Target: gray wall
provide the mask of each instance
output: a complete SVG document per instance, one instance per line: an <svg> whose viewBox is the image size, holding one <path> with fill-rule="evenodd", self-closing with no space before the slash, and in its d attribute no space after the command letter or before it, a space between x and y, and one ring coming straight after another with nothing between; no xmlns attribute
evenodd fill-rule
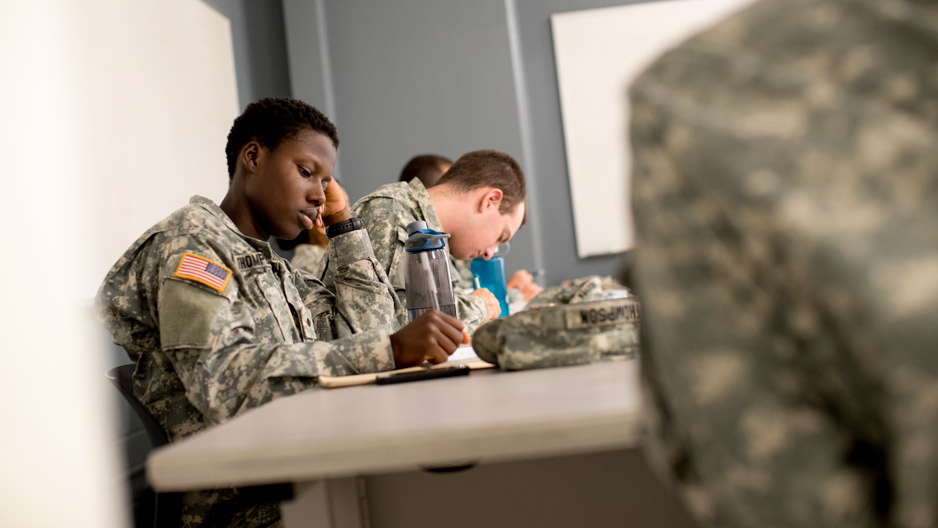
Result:
<svg viewBox="0 0 938 528"><path fill-rule="evenodd" d="M524 94L530 110L529 128L531 135L532 161L537 180L536 199L543 214L539 214L548 282L553 284L565 279L592 274L617 274L623 255L600 256L581 259L576 253L571 196L564 147L559 94L554 59L553 43L549 16L554 13L640 3L636 1L610 0L506 0L516 5L518 31L520 35L523 74L526 81Z"/></svg>
<svg viewBox="0 0 938 528"><path fill-rule="evenodd" d="M291 96L289 69L287 63L283 8L280 0L202 0L230 20L239 100L241 109L254 100L266 97L286 97Z"/></svg>
<svg viewBox="0 0 938 528"><path fill-rule="evenodd" d="M526 171L530 188L529 222L512 241L512 252L506 260L509 273L520 268L545 270L545 284L552 285L570 277L615 273L622 256L609 256L580 259L576 256L572 212L563 143L558 93L549 20L550 13L625 4L630 2L586 0L488 0L473 2L450 0L283 0L293 95L321 107L336 121L342 141L337 172L353 200L396 178L402 165L413 155L432 151L454 158L470 150L493 147L515 156Z"/></svg>
<svg viewBox="0 0 938 528"><path fill-rule="evenodd" d="M492 147L512 154L524 167L530 184L529 222L512 241L512 252L506 260L509 273L517 269L545 269L545 284L552 285L576 276L616 273L622 256L577 258L549 17L552 13L629 4L628 0L488 0L473 2L450 0L204 0L231 20L240 106L262 97L292 95L319 107L337 123L342 140L336 172L354 201L383 183L394 181L404 163L414 154L432 152L455 158L466 151Z"/></svg>

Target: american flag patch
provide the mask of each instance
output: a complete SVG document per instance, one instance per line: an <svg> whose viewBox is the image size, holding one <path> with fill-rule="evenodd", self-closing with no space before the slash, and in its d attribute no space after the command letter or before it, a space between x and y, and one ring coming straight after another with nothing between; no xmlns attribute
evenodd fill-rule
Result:
<svg viewBox="0 0 938 528"><path fill-rule="evenodd" d="M221 293L231 276L231 270L225 266L191 253L185 253L177 268L174 276L193 280L206 285L214 289Z"/></svg>

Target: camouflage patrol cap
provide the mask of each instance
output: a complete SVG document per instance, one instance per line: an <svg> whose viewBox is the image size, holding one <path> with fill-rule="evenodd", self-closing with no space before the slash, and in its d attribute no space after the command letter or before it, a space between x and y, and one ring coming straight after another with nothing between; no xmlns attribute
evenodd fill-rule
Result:
<svg viewBox="0 0 938 528"><path fill-rule="evenodd" d="M480 359L497 365L504 370L518 370L583 364L636 357L639 341L638 325L640 314L637 298L622 298L572 304L542 306L526 310L482 325L472 336L472 346Z"/></svg>
<svg viewBox="0 0 938 528"><path fill-rule="evenodd" d="M632 295L626 287L610 277L603 277L596 274L567 281L564 285L547 288L530 300L527 305L528 308L558 303L569 304L616 298L627 297Z"/></svg>

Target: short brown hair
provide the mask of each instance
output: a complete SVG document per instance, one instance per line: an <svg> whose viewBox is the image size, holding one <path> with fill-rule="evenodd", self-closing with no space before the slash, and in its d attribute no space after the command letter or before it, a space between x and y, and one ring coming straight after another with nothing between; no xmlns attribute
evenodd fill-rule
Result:
<svg viewBox="0 0 938 528"><path fill-rule="evenodd" d="M430 187L438 182L441 177L444 173L443 166L453 164L452 160L442 156L434 154L423 154L414 157L405 165L399 177L399 181L404 182L408 182L417 177L423 183L425 187Z"/></svg>
<svg viewBox="0 0 938 528"><path fill-rule="evenodd" d="M499 209L500 213L505 214L514 211L518 204L526 202L526 184L524 175L518 163L509 155L496 150L480 150L466 153L458 159L436 184L439 185L448 185L459 191L469 191L483 187L492 187L502 190L503 196Z"/></svg>

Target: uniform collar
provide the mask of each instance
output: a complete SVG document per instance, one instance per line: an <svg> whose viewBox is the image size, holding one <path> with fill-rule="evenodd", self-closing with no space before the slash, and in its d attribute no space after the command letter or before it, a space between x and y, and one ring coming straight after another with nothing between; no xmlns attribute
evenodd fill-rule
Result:
<svg viewBox="0 0 938 528"><path fill-rule="evenodd" d="M267 258L271 258L274 254L269 243L246 235L241 232L230 217L216 204L211 200L202 196L196 195L191 197L189 203L200 207L219 220L229 229L258 251L262 252Z"/></svg>
<svg viewBox="0 0 938 528"><path fill-rule="evenodd" d="M432 200L426 188L418 178L413 178L407 185L413 199L421 213L422 218L427 222L428 228L440 232L444 232L443 228L435 210Z"/></svg>

